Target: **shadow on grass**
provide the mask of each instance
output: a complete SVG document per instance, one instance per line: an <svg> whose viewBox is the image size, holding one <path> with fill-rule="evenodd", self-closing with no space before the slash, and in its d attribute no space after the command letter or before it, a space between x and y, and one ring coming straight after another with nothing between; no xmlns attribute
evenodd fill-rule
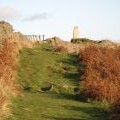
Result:
<svg viewBox="0 0 120 120"><path fill-rule="evenodd" d="M54 94L53 96L60 99L60 98L63 99L68 99L78 101L86 101L84 97L85 96L82 96L74 94L74 88L79 87L80 80L83 74L84 74L83 70L84 72L84 67L85 67L83 63L81 61L80 63L79 57L78 55L72 54L68 54L68 57L66 59L62 59L56 62L59 63L58 65L60 64L59 68L58 66L56 67L61 69L56 70L58 69L53 70L55 69L50 66L49 69L53 71L55 74L59 74L62 75L63 78L65 78L70 81L73 85L73 89L70 94L70 92L66 93L64 91L60 93L54 93L56 94L52 93L53 94ZM81 70L82 68L82 72Z"/></svg>
<svg viewBox="0 0 120 120"><path fill-rule="evenodd" d="M78 55L70 54L69 53L69 58L67 59L65 59L59 62L62 62L67 65L71 65L77 67L79 67L79 61L78 57L79 59Z"/></svg>
<svg viewBox="0 0 120 120"><path fill-rule="evenodd" d="M63 105L62 107L65 109L73 112L73 115L67 115L67 116L62 114L60 115L58 116L60 117L52 116L44 115L44 118L54 120L108 120L109 118L109 112L101 108L94 107L92 106L88 107L84 106L86 107L83 106L83 107L68 105ZM75 111L76 113L80 112L83 114L75 114L74 115Z"/></svg>
<svg viewBox="0 0 120 120"><path fill-rule="evenodd" d="M82 118L77 118L65 117L54 117L50 116L46 116L43 118L54 120L87 120ZM62 114L61 116L63 116Z"/></svg>
<svg viewBox="0 0 120 120"><path fill-rule="evenodd" d="M72 111L69 113L73 113L74 114L69 116L68 114L67 117L64 113L64 115L62 114L58 116L60 117L52 116L46 116L44 117L52 120L109 120L110 112L110 111L99 104L97 104L97 103L93 105L93 102L89 102L89 103L86 101L87 100L81 97L83 96L77 95L68 94L66 93L67 94L63 93L59 94L52 92L54 93L47 93L52 95L48 96L54 99L62 99L60 100L66 99L76 101L82 102L79 104L77 105L79 106L75 105L68 104L64 104L60 107L63 107L61 108L68 111ZM82 114L77 114L80 112Z"/></svg>
<svg viewBox="0 0 120 120"><path fill-rule="evenodd" d="M77 72L74 73L70 72L72 73L67 72L65 73L63 73L64 78L67 78L68 79L73 83L78 86L79 84L81 75Z"/></svg>
<svg viewBox="0 0 120 120"><path fill-rule="evenodd" d="M80 79L84 73L83 70L84 72L84 67L85 67L83 63L81 62L80 61L78 55L70 54L68 55L69 57L65 59L62 59L56 62L62 64L61 67L62 70L58 71L56 70L54 71L56 74L60 74L64 77L62 78L65 78L72 82L75 86L79 86Z"/></svg>
<svg viewBox="0 0 120 120"><path fill-rule="evenodd" d="M107 118L108 112L109 114L108 110L106 110L101 107L102 108L98 107L100 108L94 106L88 107L84 106L86 107L82 106L84 107L73 106L71 105L67 106L69 105L64 105L63 107L69 110L75 111L78 112L76 111L81 111L87 114L89 114L93 117L98 117L99 118L103 115L104 118L106 116Z"/></svg>
<svg viewBox="0 0 120 120"><path fill-rule="evenodd" d="M68 100L81 102L84 103L89 103L88 98L79 94L75 94L69 93L65 92L67 93L63 92L60 92L58 93L55 91L52 91L48 92L44 92L40 94L46 94L50 96L48 97L51 97L53 99L59 99L63 100L64 99Z"/></svg>

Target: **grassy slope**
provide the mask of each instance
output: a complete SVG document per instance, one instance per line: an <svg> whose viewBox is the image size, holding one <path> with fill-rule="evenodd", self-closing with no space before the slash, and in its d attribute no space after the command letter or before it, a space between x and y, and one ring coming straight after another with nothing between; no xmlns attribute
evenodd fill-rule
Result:
<svg viewBox="0 0 120 120"><path fill-rule="evenodd" d="M101 103L90 103L78 101L77 102L74 98L73 86L74 87L78 85L79 77L80 77L78 73L77 72L77 68L80 67L77 63L76 61L77 59L75 55L71 55L66 53L55 53L51 51L43 49L46 47L40 47L40 46L35 49L25 49L21 55L21 58L19 70L18 81L22 88L27 89L25 88L30 88L30 90L23 90L24 94L24 97L19 97L15 99L13 99L13 103L14 103L12 107L13 111L13 116L7 119L8 120L107 120L107 117L108 113L104 108ZM45 85L48 82L53 82L57 85L54 87L52 92L45 92L47 93L38 92L41 86ZM64 89L59 86L63 86L64 83L69 88ZM69 66L69 70L67 71L62 68Z"/></svg>

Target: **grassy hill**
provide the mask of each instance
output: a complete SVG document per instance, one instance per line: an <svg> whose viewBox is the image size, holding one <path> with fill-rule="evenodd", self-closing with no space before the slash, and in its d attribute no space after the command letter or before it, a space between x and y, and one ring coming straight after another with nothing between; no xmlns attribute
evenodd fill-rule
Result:
<svg viewBox="0 0 120 120"><path fill-rule="evenodd" d="M74 91L75 87L79 86L79 81L80 75L78 72L78 68L82 67L83 65L77 62L78 57L74 54L62 53L58 52L54 52L54 50L47 45L43 44L44 45L38 45L36 48L32 49L26 48L21 52L19 69L18 72L18 79L17 81L21 88L24 95L25 96L14 98L13 99L12 112L12 116L11 116L5 120L107 120L110 113L108 106L106 104L98 102L89 102L83 101L80 99L78 100ZM52 84L53 82L53 88L51 91L43 92L42 93L41 88L45 87L50 84Z"/></svg>

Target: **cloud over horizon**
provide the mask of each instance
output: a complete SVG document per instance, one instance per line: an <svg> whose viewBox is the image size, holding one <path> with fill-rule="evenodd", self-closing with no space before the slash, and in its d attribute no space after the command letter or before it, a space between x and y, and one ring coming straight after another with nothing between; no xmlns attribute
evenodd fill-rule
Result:
<svg viewBox="0 0 120 120"><path fill-rule="evenodd" d="M0 20L13 20L17 19L21 17L21 13L15 9L8 6L0 6Z"/></svg>
<svg viewBox="0 0 120 120"><path fill-rule="evenodd" d="M49 18L49 14L47 13L39 13L41 14L36 14L32 15L29 17L24 18L23 21L32 21L41 20L48 19Z"/></svg>

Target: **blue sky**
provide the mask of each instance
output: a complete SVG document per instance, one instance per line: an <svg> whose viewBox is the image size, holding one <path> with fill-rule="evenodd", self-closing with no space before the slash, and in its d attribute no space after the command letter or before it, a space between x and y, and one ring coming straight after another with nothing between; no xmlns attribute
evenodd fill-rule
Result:
<svg viewBox="0 0 120 120"><path fill-rule="evenodd" d="M45 34L47 38L48 37L56 36L60 37L65 40L70 40L72 37L72 31L74 26L79 26L80 32L80 36L83 37L93 39L95 40L108 39L116 41L120 41L120 0L0 0L0 20L5 20L10 22L14 27L16 31L19 31L25 34Z"/></svg>

